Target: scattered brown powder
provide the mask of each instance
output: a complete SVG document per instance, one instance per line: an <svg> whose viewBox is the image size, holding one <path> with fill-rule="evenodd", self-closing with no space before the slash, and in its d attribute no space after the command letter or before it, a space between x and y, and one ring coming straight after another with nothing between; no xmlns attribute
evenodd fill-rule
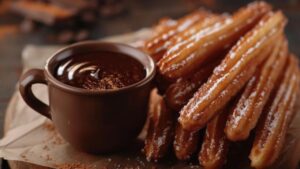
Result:
<svg viewBox="0 0 300 169"><path fill-rule="evenodd" d="M47 161L52 161L54 159L48 154L44 154L46 155L40 155L39 157L46 160Z"/></svg>
<svg viewBox="0 0 300 169"><path fill-rule="evenodd" d="M51 132L53 134L50 139L51 140L50 144L51 143L55 145L59 145L65 143L64 139L62 138L56 130L55 127L52 122L48 121L47 122L43 124L43 128L49 132ZM49 148L44 146L43 149L45 150L49 150ZM47 141L44 142L47 143L48 143L48 139Z"/></svg>
<svg viewBox="0 0 300 169"><path fill-rule="evenodd" d="M50 150L48 146L46 144L45 147L44 145L42 149L48 151Z"/></svg>
<svg viewBox="0 0 300 169"><path fill-rule="evenodd" d="M65 142L61 136L56 132L53 136L53 141L51 143L55 145L60 145L65 143Z"/></svg>
<svg viewBox="0 0 300 169"><path fill-rule="evenodd" d="M20 155L21 157L21 159L22 157L24 161L28 161L28 158L27 157L24 153Z"/></svg>
<svg viewBox="0 0 300 169"><path fill-rule="evenodd" d="M53 159L48 153L46 156L46 160L48 161L52 161Z"/></svg>
<svg viewBox="0 0 300 169"><path fill-rule="evenodd" d="M53 126L52 122L48 122L47 120L47 122L43 124L43 128L49 131L54 131L55 129L54 124Z"/></svg>

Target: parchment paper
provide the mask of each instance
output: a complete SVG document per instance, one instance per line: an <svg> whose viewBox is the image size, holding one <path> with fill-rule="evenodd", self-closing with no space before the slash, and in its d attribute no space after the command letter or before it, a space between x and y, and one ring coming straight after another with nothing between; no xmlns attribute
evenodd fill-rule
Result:
<svg viewBox="0 0 300 169"><path fill-rule="evenodd" d="M66 143L56 131L50 120L49 120L35 112L25 104L17 90L11 100L6 113L5 136L0 141L0 157L10 160L22 161L54 168L141 168L202 168L197 165L187 163L177 162L173 159L168 159L159 164L147 162L140 151L142 144L138 142L121 153L117 153L109 155L95 156L79 152ZM24 50L22 57L24 66L24 70L31 68L43 68L48 57L61 46L45 46L38 47L29 45ZM292 139L288 140L287 153L283 156L292 162L290 167L284 164L287 168L294 167L299 160L299 136L293 133L300 133L299 126L300 120L299 115L294 125L289 134ZM130 43L151 36L151 31L148 29L143 29L134 33L109 38L105 41L114 41L126 43ZM37 97L48 103L47 98L47 91L45 86L40 85L36 85L33 90Z"/></svg>

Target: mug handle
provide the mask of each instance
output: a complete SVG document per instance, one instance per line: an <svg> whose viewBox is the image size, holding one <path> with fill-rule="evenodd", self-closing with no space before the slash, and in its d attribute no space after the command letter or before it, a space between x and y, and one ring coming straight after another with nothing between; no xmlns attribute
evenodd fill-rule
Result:
<svg viewBox="0 0 300 169"><path fill-rule="evenodd" d="M22 97L27 104L33 109L37 112L46 117L50 119L51 119L50 109L48 105L47 105L41 101L33 94L32 89L32 85L35 84L43 84L47 85L47 81L44 74L44 71L40 69L32 69L23 74L20 80L19 86L19 90Z"/></svg>

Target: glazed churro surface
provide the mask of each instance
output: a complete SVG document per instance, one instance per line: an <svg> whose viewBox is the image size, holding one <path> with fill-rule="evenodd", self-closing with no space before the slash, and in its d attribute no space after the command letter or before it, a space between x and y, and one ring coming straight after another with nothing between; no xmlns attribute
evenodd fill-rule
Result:
<svg viewBox="0 0 300 169"><path fill-rule="evenodd" d="M154 28L155 33L154 37L145 42L143 49L156 60L158 71L156 86L159 90L160 98L158 102L154 104L154 111L149 112L149 126L144 151L147 159L157 161L173 153L178 160L188 161L197 158L200 165L207 169L217 169L226 166L231 148L243 142L247 142L248 159L251 167L259 169L272 167L278 158L284 146L287 131L297 110L296 105L299 93L300 77L297 57L288 50L288 42L284 33L284 29L287 23L287 19L281 11L272 9L272 6L264 2L253 2L231 14L218 14L203 10L198 10L177 20L168 18L163 19Z"/></svg>

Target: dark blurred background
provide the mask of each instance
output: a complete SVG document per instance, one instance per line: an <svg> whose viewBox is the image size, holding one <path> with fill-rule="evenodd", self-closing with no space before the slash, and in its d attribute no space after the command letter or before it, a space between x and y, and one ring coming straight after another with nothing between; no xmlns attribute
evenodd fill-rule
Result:
<svg viewBox="0 0 300 169"><path fill-rule="evenodd" d="M244 0L131 0L34 0L0 0L0 127L0 135L2 135L2 130L4 113L11 96L15 89L17 81L21 73L22 68L21 61L21 53L23 48L28 44L43 45L63 45L88 39L98 39L107 36L120 34L137 30L144 27L150 27L156 23L162 17L168 16L173 18L177 18L197 8L202 7L209 9L215 12L231 12L252 1ZM289 41L291 51L300 56L300 47L298 47L300 40L300 0L274 0L269 2L277 9L282 9L289 19L289 22L286 31Z"/></svg>

